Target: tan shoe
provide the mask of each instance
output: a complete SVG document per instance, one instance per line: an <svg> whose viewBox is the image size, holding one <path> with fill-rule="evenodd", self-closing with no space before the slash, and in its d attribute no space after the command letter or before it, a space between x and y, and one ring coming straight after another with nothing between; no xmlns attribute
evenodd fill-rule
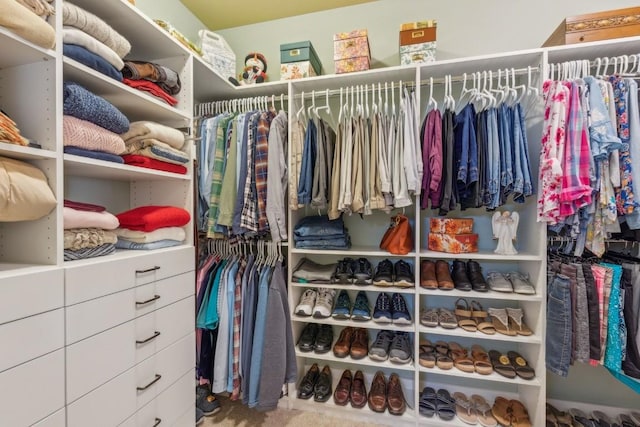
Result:
<svg viewBox="0 0 640 427"><path fill-rule="evenodd" d="M353 340L351 344L350 354L353 359L361 359L368 355L368 349L369 339L368 330L364 328L356 328L353 336Z"/></svg>
<svg viewBox="0 0 640 427"><path fill-rule="evenodd" d="M453 280L450 273L450 268L448 262L442 260L438 260L435 265L436 269L436 276L438 284L438 288L442 290L450 290L454 289L454 285Z"/></svg>
<svg viewBox="0 0 640 427"><path fill-rule="evenodd" d="M402 389L402 386L398 374L392 373L389 378L387 386L387 402L389 413L393 415L401 415L405 412L406 408L406 404Z"/></svg>
<svg viewBox="0 0 640 427"><path fill-rule="evenodd" d="M349 355L354 335L354 328L350 327L347 327L342 330L338 339L333 349L334 354L336 357L343 358Z"/></svg>
<svg viewBox="0 0 640 427"><path fill-rule="evenodd" d="M387 406L387 392L386 379L382 371L378 371L375 375L372 382L368 398L368 403L369 407L372 411L380 413L384 412Z"/></svg>
<svg viewBox="0 0 640 427"><path fill-rule="evenodd" d="M430 260L421 260L420 279L420 286L426 289L438 289L438 281L436 275L436 263Z"/></svg>

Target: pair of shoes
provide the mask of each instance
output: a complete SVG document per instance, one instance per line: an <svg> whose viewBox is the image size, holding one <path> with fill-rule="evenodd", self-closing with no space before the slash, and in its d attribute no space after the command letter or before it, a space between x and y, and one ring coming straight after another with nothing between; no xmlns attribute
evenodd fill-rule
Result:
<svg viewBox="0 0 640 427"><path fill-rule="evenodd" d="M477 373L483 375L488 375L492 373L493 369L487 353L480 345L473 345L470 352L465 348L456 342L437 341L434 346L430 341L424 341L420 346L420 357L419 361L420 365L429 368L437 367L444 370L448 370L455 366L458 369L467 373Z"/></svg>
<svg viewBox="0 0 640 427"><path fill-rule="evenodd" d="M412 345L410 337L407 332L394 332L386 330L380 330L369 351L369 358L373 360L383 362L388 360L394 363L403 364L410 363L412 359Z"/></svg>
<svg viewBox="0 0 640 427"><path fill-rule="evenodd" d="M295 307L295 314L301 316L312 316L316 318L326 318L330 317L336 292L334 289L324 288L317 289L311 288L304 291L300 298L299 304Z"/></svg>
<svg viewBox="0 0 640 427"><path fill-rule="evenodd" d="M373 278L373 285L378 286L389 287L394 286L404 288L415 287L415 279L412 270L411 265L403 260L399 260L394 264L389 259L385 259L377 265L375 274Z"/></svg>
<svg viewBox="0 0 640 427"><path fill-rule="evenodd" d="M459 326L466 331L471 332L479 331L486 334L491 335L495 334L496 330L494 323L491 322L489 317L490 313L486 312L478 301L472 300L470 304L466 299L458 298L455 303L455 316Z"/></svg>
<svg viewBox="0 0 640 427"><path fill-rule="evenodd" d="M455 406L456 416L463 422L467 424L474 425L479 424L484 427L494 427L498 425L497 421L493 416L491 412L491 408L483 397L475 394L468 397L463 392L455 392L452 396L455 402Z"/></svg>
<svg viewBox="0 0 640 427"><path fill-rule="evenodd" d="M532 330L527 325L523 320L524 314L522 309L518 308L490 308L486 311L491 318L495 331L501 334L509 336L517 336L515 335L529 336L533 334Z"/></svg>
<svg viewBox="0 0 640 427"><path fill-rule="evenodd" d="M331 325L323 324L319 325L315 323L309 323L304 328L297 343L300 350L304 352L308 352L313 351L320 354L328 352L331 348L333 340L333 329Z"/></svg>
<svg viewBox="0 0 640 427"><path fill-rule="evenodd" d="M347 257L339 261L338 262L334 276L334 282L341 283L370 284L372 279L372 267L370 262L365 258L361 258L355 259Z"/></svg>
<svg viewBox="0 0 640 427"><path fill-rule="evenodd" d="M368 345L369 341L368 330L364 328L345 327L341 332L338 339L334 345L333 352L336 357L343 358L349 355L354 359L363 359L368 353Z"/></svg>
<svg viewBox="0 0 640 427"><path fill-rule="evenodd" d="M390 299L387 293L379 293L374 309L373 316L374 323L391 323L403 325L407 325L411 324L411 316L408 309L407 304L403 296L398 293L393 293Z"/></svg>
<svg viewBox="0 0 640 427"><path fill-rule="evenodd" d="M200 409L204 416L211 416L217 413L221 410L220 404L216 397L211 391L210 384L201 384L196 387L196 408Z"/></svg>
<svg viewBox="0 0 640 427"><path fill-rule="evenodd" d="M458 260L454 260L452 267L452 277L455 289L463 291L469 291L473 290L479 292L486 292L490 289L483 276L481 267L477 261L470 261L466 262Z"/></svg>
<svg viewBox="0 0 640 427"><path fill-rule="evenodd" d="M439 260L435 261L427 260L421 260L421 273L420 286L426 289L433 289L450 290L454 289L454 283L451 276L449 264L445 261Z"/></svg>
<svg viewBox="0 0 640 427"><path fill-rule="evenodd" d="M395 415L402 415L406 409L406 404L399 376L394 373L391 374L387 383L384 373L379 370L375 375L372 382L368 399L368 406L373 412L381 413L388 409L390 414Z"/></svg>
<svg viewBox="0 0 640 427"><path fill-rule="evenodd" d="M345 290L341 290L338 296L332 313L332 318L340 320L349 320L349 319L361 321L366 321L371 319L371 310L367 296L364 291L359 291L356 297L355 302L352 307L348 292Z"/></svg>
<svg viewBox="0 0 640 427"><path fill-rule="evenodd" d="M494 350L490 350L488 355L494 370L499 374L509 379L513 379L517 376L525 380L532 380L535 376L535 371L529 364L527 360L523 358L520 354L514 351L509 351L506 355Z"/></svg>
<svg viewBox="0 0 640 427"><path fill-rule="evenodd" d="M322 371L320 371L317 363L314 363L307 372L301 381L298 390L298 398L307 399L314 397L314 401L319 402L325 402L332 396L332 378L331 371L328 365L325 365Z"/></svg>
<svg viewBox="0 0 640 427"><path fill-rule="evenodd" d="M573 416L567 412L561 411L549 403L546 403L546 415L545 417L547 425L551 425L555 427L564 427L573 426L574 424ZM581 411L574 409L575 412L585 416L585 420L587 419L585 414L581 413ZM591 427L592 420L588 420L589 426ZM592 424L596 426L599 426L599 424Z"/></svg>
<svg viewBox="0 0 640 427"><path fill-rule="evenodd" d="M440 389L436 392L435 388L429 387L425 387L421 393L419 401L419 413L423 416L430 418L437 414L443 421L450 421L455 417L456 409L455 401L446 389Z"/></svg>
<svg viewBox="0 0 640 427"><path fill-rule="evenodd" d="M521 427L530 427L532 426L527 409L519 400L510 400L498 395L495 400L491 412L497 422L504 426Z"/></svg>
<svg viewBox="0 0 640 427"><path fill-rule="evenodd" d="M367 402L367 392L363 372L359 370L352 376L351 372L348 368L343 373L338 384L335 389L333 396L335 404L341 406L345 406L349 401L353 408L361 408L365 406Z"/></svg>
<svg viewBox="0 0 640 427"><path fill-rule="evenodd" d="M519 272L511 272L503 274L503 273L492 271L487 274L487 280L489 288L494 291L499 292L510 293L514 292L520 294L529 295L533 295L536 293L534 288L530 281L528 274Z"/></svg>
<svg viewBox="0 0 640 427"><path fill-rule="evenodd" d="M435 327L440 326L445 329L454 329L458 326L456 318L452 311L444 308L429 308L420 312L420 323L424 326L431 327Z"/></svg>

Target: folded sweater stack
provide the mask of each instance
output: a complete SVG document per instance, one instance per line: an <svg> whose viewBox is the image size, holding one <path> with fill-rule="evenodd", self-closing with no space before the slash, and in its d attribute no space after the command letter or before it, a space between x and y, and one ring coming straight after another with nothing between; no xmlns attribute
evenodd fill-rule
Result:
<svg viewBox="0 0 640 427"><path fill-rule="evenodd" d="M189 162L189 154L183 150L185 146L185 136L181 131L150 121L131 122L129 131L121 135L126 147L126 155L123 156L125 163L137 166L182 174L186 174L188 169L183 165Z"/></svg>
<svg viewBox="0 0 640 427"><path fill-rule="evenodd" d="M124 66L123 58L131 51L131 45L125 38L100 18L71 3L64 1L63 6L63 54L93 69L117 80L122 81L122 70Z"/></svg>
<svg viewBox="0 0 640 427"><path fill-rule="evenodd" d="M39 11L45 16L53 12L53 8L45 1L40 4L35 4L39 2L20 0L0 0L0 26L4 27L26 40L45 49L52 49L55 45L55 32L54 27L41 18Z"/></svg>
<svg viewBox="0 0 640 427"><path fill-rule="evenodd" d="M183 228L191 219L189 212L181 208L170 206L142 206L116 215L121 226L115 232L119 238L116 247L122 249L151 250L180 245L185 241L186 234Z"/></svg>
<svg viewBox="0 0 640 427"><path fill-rule="evenodd" d="M178 73L174 70L168 67L155 63L140 61L126 61L122 70L123 78L123 82L131 87L148 92L166 102L170 105L175 106L179 101L172 96L178 94L181 89L181 82Z"/></svg>
<svg viewBox="0 0 640 427"><path fill-rule="evenodd" d="M65 200L63 209L64 231L64 261L83 259L107 255L116 251L117 236L114 230L118 228L119 223L117 218L102 206Z"/></svg>
<svg viewBox="0 0 640 427"><path fill-rule="evenodd" d="M94 94L78 84L71 82L64 82L63 93L63 136L64 152L67 153L119 163L125 162L119 155L125 152L126 148L123 140L120 134L125 133L130 129L129 120L117 108L104 99Z"/></svg>

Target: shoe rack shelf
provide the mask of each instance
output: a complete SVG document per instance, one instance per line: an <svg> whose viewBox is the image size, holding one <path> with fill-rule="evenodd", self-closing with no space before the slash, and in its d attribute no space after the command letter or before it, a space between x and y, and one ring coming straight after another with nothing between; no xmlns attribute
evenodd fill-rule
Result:
<svg viewBox="0 0 640 427"><path fill-rule="evenodd" d="M295 286L303 288L304 287L316 288L321 287L329 287L336 290L344 289L357 291L374 292L400 293L401 294L416 294L416 288L396 287L386 287L371 285L359 285L340 283L328 283L324 284L318 283L300 283L294 282Z"/></svg>
<svg viewBox="0 0 640 427"><path fill-rule="evenodd" d="M391 323L387 324L377 323L372 320L368 321L340 320L332 319L334 318L319 319L311 317L305 317L293 314L292 319L294 322L307 323L327 324L339 327L346 327L361 328L374 329L398 331L411 332L415 332L415 327L413 324L409 325L400 325Z"/></svg>

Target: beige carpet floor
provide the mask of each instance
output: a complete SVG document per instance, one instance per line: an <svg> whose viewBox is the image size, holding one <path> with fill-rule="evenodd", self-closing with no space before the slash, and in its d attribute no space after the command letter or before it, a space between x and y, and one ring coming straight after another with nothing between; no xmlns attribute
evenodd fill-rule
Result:
<svg viewBox="0 0 640 427"><path fill-rule="evenodd" d="M233 402L222 396L218 396L221 402L222 410L216 415L209 417L205 417L205 421L200 427L209 427L213 426L220 427L303 427L307 426L320 427L380 427L379 424L366 423L326 416L327 415L318 416L318 413L298 410L279 409L265 413L253 410L238 402Z"/></svg>

